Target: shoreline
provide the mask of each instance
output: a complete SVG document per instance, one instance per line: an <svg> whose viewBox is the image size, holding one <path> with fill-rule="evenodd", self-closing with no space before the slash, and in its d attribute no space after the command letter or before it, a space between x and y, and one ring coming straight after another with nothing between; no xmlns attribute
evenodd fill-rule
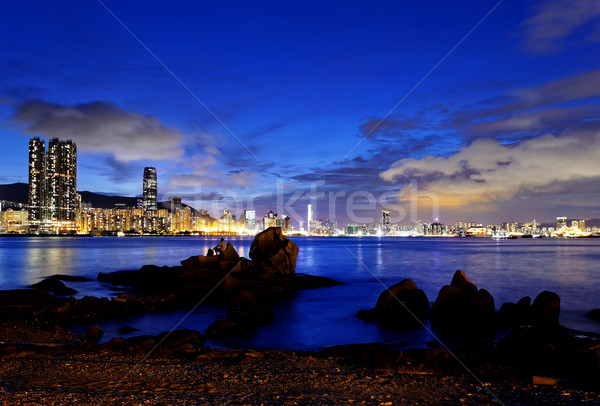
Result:
<svg viewBox="0 0 600 406"><path fill-rule="evenodd" d="M333 279L294 272L298 247L277 229L255 237L250 250L250 260L239 256L231 243L219 255L193 255L174 267L146 265L137 270L99 273L96 280L132 290L110 299L87 296L81 299L59 297L72 290L60 281L83 282L82 277L55 274L33 286L38 290L0 291L0 349L1 367L0 399L6 404L49 402L60 403L108 403L187 404L197 402L213 404L323 404L362 403L366 404L529 403L543 399L548 403L600 402L600 336L567 329L559 326L560 299L556 293L543 291L533 301L527 296L515 303L504 303L497 313L490 293L474 285L462 271L456 271L449 285L442 287L434 306L412 280L406 279L384 290L373 309L360 310L357 317L384 325L392 321L396 328L407 328L417 320L430 320L440 337L453 343L451 348L435 341L422 348L409 348L405 342L392 345L377 343L339 345L314 351L260 349L215 349L207 346L207 336L196 330L179 329L154 335L138 335L128 338L116 337L99 344L104 331L94 323L130 315L186 309L201 299L227 308L227 318L216 319L206 330L208 337L231 339L254 331L274 321L276 303L293 299L296 290L341 285ZM66 330L79 320L89 326L85 337ZM501 326L511 327L506 335L493 341L488 334Z"/></svg>
<svg viewBox="0 0 600 406"><path fill-rule="evenodd" d="M422 364L409 354L390 353L387 358L380 352L380 358L360 359L355 352L312 352L273 350L207 350L192 359L182 358L149 357L103 353L56 354L50 357L24 357L5 360L0 365L0 402L5 405L38 404L100 404L105 405L128 404L282 404L286 405L333 404L406 405L465 404L579 404L600 402L600 393L579 388L560 385L552 378L532 376L530 382L522 382L518 376L505 376L501 379L494 378L492 372L478 371L476 379L462 371L435 365L435 358Z"/></svg>

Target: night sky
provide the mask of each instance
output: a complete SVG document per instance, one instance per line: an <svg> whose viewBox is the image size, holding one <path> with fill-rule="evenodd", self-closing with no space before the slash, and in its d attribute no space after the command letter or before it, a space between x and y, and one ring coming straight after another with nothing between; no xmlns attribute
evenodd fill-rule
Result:
<svg viewBox="0 0 600 406"><path fill-rule="evenodd" d="M271 210L292 216L295 226L306 217L306 205L312 200L319 218L338 218L341 223L378 221L381 208L392 211L392 222L433 221L436 216L449 225L458 219L492 224L503 221L551 221L558 216L587 219L600 216L600 0L527 1L305 2L237 2L152 2L79 0L75 1L20 1L3 3L0 30L0 127L2 137L0 183L27 182L27 145L30 137L72 139L78 144L78 190L135 196L141 194L143 167L157 167L160 194L165 200L175 194L194 207L208 209L215 217L224 206L239 214L243 208L256 208L258 217ZM418 211L409 199L420 195ZM439 213L430 206L431 201L439 203Z"/></svg>

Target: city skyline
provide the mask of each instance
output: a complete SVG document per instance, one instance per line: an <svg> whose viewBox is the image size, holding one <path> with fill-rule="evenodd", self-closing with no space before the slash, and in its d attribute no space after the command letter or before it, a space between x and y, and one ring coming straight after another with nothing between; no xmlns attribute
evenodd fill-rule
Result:
<svg viewBox="0 0 600 406"><path fill-rule="evenodd" d="M595 50L600 40L597 29L600 7L592 1L566 1L429 3L368 5L363 3L290 5L273 3L259 9L246 4L208 5L145 3L144 7L124 2L49 5L43 2L23 2L7 5L0 62L6 79L0 82L0 114L2 137L0 184L28 182L27 157L20 152L31 137L71 139L78 145L78 188L123 197L140 195L140 175L145 167L154 167L160 174L159 194L166 201L173 195L197 209L235 208L237 216L250 207L260 213L273 211L305 219L307 204L314 204L314 219L339 218L342 223L352 223L347 208L351 198L364 205L357 218L381 219L381 210L391 211L391 222L435 221L436 216L426 200L433 196L439 206L439 217L449 224L458 219L493 224L505 221L550 221L558 216L589 219L599 217L600 171L596 161L600 151L600 56ZM413 208L409 198L414 190L423 199Z"/></svg>
<svg viewBox="0 0 600 406"><path fill-rule="evenodd" d="M301 217L294 218L299 227L294 227L292 219L278 208L278 214L271 210L263 216L262 221L256 221L256 210L244 209L238 221L228 208L223 209L223 215L212 218L207 211L202 213L182 204L181 196L170 196L170 211L164 201L159 209L157 198L158 194L158 173L155 167L144 167L142 181L142 196L133 207L119 200L110 209L98 208L85 201L77 191L77 145L70 140L51 139L46 150L45 141L33 136L29 142L29 165L28 204L20 210L15 211L12 207L3 213L0 200L0 232L8 233L110 235L141 234L212 234L216 233L239 234L255 234L270 227L280 227L286 233L300 233L305 235L354 236L490 236L495 239L518 238L536 238L546 236L573 238L598 236L598 226L586 227L585 219L571 219L571 226L567 225L567 217L556 217L556 227L547 227L535 220L522 224L512 221L504 222L500 225L485 225L457 219L452 227L436 217L434 222L415 221L409 226L393 223L390 211L382 210L379 224L373 219L364 219L364 224L348 223L342 230L336 218L314 218L313 203L307 204L306 229ZM434 202L437 197L422 192L420 198L427 198ZM347 206L347 212L354 212L356 207Z"/></svg>

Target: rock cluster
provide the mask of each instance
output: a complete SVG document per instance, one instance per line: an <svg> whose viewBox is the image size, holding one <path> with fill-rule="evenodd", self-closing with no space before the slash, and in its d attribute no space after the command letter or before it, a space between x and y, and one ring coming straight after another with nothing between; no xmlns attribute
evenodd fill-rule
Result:
<svg viewBox="0 0 600 406"><path fill-rule="evenodd" d="M426 295L422 290L418 288L414 281L410 279L405 279L382 292L378 298L375 309L358 311L357 316L368 321L374 320L388 326L399 327L414 325L427 319L430 309L429 301Z"/></svg>
<svg viewBox="0 0 600 406"><path fill-rule="evenodd" d="M519 300L516 304L508 302L503 303L498 313L498 322L500 327L513 327L528 326L532 325L537 327L551 330L559 328L560 302L560 298L555 292L544 291L537 296L532 305L530 297L526 296Z"/></svg>
<svg viewBox="0 0 600 406"><path fill-rule="evenodd" d="M52 296L47 291L62 296L77 292L65 286L60 280L78 282L86 279L62 275L54 275L32 286L33 290L0 291L0 320L12 320L27 326L37 326L47 329L84 323L92 323L97 320L135 316L143 313L188 308L199 303L213 303L227 306L227 319L215 322L207 330L210 334L221 337L249 332L261 325L272 321L274 317L272 302L288 298L298 289L314 288L340 284L330 279L294 273L298 249L297 245L282 234L280 228L269 228L256 236L251 246L251 260L240 257L232 244L228 243L225 250L217 255L193 256L180 262L182 266L168 267L146 265L135 271L121 271L110 273L99 273L98 280L129 289L128 293L121 293L113 299L86 296L81 299ZM92 328L87 337L89 341L97 341L101 336L101 331Z"/></svg>
<svg viewBox="0 0 600 406"><path fill-rule="evenodd" d="M376 321L387 326L401 328L423 322L429 317L433 327L444 334L458 337L486 334L493 331L522 326L534 326L547 330L554 330L559 327L560 299L556 293L545 291L539 294L532 303L531 298L525 297L514 303L503 303L498 313L496 314L494 298L487 290L477 288L463 271L457 270L454 275L450 284L442 287L431 309L426 295L411 279L405 279L382 292L377 301L375 308L368 310L360 310L356 316L368 321Z"/></svg>
<svg viewBox="0 0 600 406"><path fill-rule="evenodd" d="M491 294L484 289L478 289L476 285L471 282L463 271L457 270L454 275L450 284L442 287L431 310L431 323L437 329L455 335L464 335L482 332L493 328L496 314L494 300Z"/></svg>

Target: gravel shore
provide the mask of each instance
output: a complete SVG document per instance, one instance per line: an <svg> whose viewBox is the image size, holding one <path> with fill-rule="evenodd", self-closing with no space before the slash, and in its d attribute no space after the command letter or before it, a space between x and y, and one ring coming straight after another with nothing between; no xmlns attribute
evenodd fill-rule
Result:
<svg viewBox="0 0 600 406"><path fill-rule="evenodd" d="M469 375L448 375L409 365L387 365L379 367L351 364L338 357L286 351L215 350L192 360L183 359L147 358L127 355L93 354L22 354L19 358L5 359L0 365L0 403L4 405L174 405L182 404L247 405L273 404L280 405L351 404L386 405L486 404L529 405L545 404L549 405L600 404L600 394L556 386L485 382L483 386Z"/></svg>

